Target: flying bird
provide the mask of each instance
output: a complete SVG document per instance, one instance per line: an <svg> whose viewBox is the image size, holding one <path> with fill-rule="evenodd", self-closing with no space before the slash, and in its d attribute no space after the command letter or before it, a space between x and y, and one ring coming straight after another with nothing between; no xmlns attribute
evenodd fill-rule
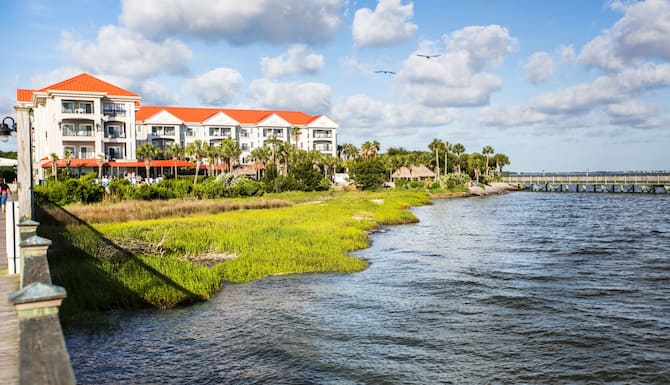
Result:
<svg viewBox="0 0 670 385"><path fill-rule="evenodd" d="M392 74L396 74L397 73L393 71L383 70L377 70L379 71L375 71L375 73Z"/></svg>
<svg viewBox="0 0 670 385"><path fill-rule="evenodd" d="M433 55L417 54L417 56L426 58L427 59L428 59L441 56L440 54Z"/></svg>

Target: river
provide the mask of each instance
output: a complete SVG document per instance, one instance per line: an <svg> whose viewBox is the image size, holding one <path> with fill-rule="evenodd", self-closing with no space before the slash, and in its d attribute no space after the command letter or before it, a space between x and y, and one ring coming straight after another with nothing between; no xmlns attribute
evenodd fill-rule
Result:
<svg viewBox="0 0 670 385"><path fill-rule="evenodd" d="M488 383L667 384L670 378L670 195L615 194L533 193L526 192L480 198L436 200L432 205L412 209L421 221L412 225L392 226L372 235L372 246L354 254L371 262L367 271L350 275L322 274L278 276L247 284L227 285L213 300L194 306L166 311L113 312L107 315L116 328L95 332L74 328L65 329L66 341L79 384L479 384Z"/></svg>

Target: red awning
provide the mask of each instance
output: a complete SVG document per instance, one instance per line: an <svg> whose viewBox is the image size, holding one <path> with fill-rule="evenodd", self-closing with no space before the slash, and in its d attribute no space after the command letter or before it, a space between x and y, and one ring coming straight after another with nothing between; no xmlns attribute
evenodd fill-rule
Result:
<svg viewBox="0 0 670 385"><path fill-rule="evenodd" d="M150 167L154 168L161 167L174 167L175 163L177 167L183 167L194 168L195 164L191 162L180 160L172 161L174 160L152 160L150 163ZM112 167L121 167L132 168L136 167L141 168L145 167L145 161L114 161L106 163L107 166Z"/></svg>
<svg viewBox="0 0 670 385"><path fill-rule="evenodd" d="M64 168L69 167L73 168L89 167L94 168L92 167L98 168L98 159L82 159L74 158L70 159L70 163L68 167L66 159L58 159L56 162L56 166L59 168ZM41 164L43 168L52 168L52 161L48 161Z"/></svg>

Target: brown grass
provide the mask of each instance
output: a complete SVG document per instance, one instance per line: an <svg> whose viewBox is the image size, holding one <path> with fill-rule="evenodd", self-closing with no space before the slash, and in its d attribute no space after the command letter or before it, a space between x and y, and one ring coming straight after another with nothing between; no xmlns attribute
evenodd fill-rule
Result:
<svg viewBox="0 0 670 385"><path fill-rule="evenodd" d="M275 199L227 200L193 200L143 201L128 201L110 204L92 205L72 205L67 207L68 212L87 223L106 223L165 218L172 217L185 217L200 214L214 214L222 212L238 210L272 208L291 206L293 203L287 200Z"/></svg>

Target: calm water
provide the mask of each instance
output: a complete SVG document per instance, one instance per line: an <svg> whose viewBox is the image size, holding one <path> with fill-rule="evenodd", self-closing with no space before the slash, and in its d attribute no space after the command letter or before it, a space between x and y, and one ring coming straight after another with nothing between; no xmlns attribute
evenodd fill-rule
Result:
<svg viewBox="0 0 670 385"><path fill-rule="evenodd" d="M307 275L275 277L244 285L227 285L213 301L184 309L110 314L119 329L95 333L74 329L66 330L66 338L77 379L82 384L464 384L501 383L670 384L670 197L622 194L567 194L515 193L502 196L436 201L434 205L413 209L422 222L414 225L394 226L372 236L372 246L355 254L372 262L367 271L350 275Z"/></svg>

